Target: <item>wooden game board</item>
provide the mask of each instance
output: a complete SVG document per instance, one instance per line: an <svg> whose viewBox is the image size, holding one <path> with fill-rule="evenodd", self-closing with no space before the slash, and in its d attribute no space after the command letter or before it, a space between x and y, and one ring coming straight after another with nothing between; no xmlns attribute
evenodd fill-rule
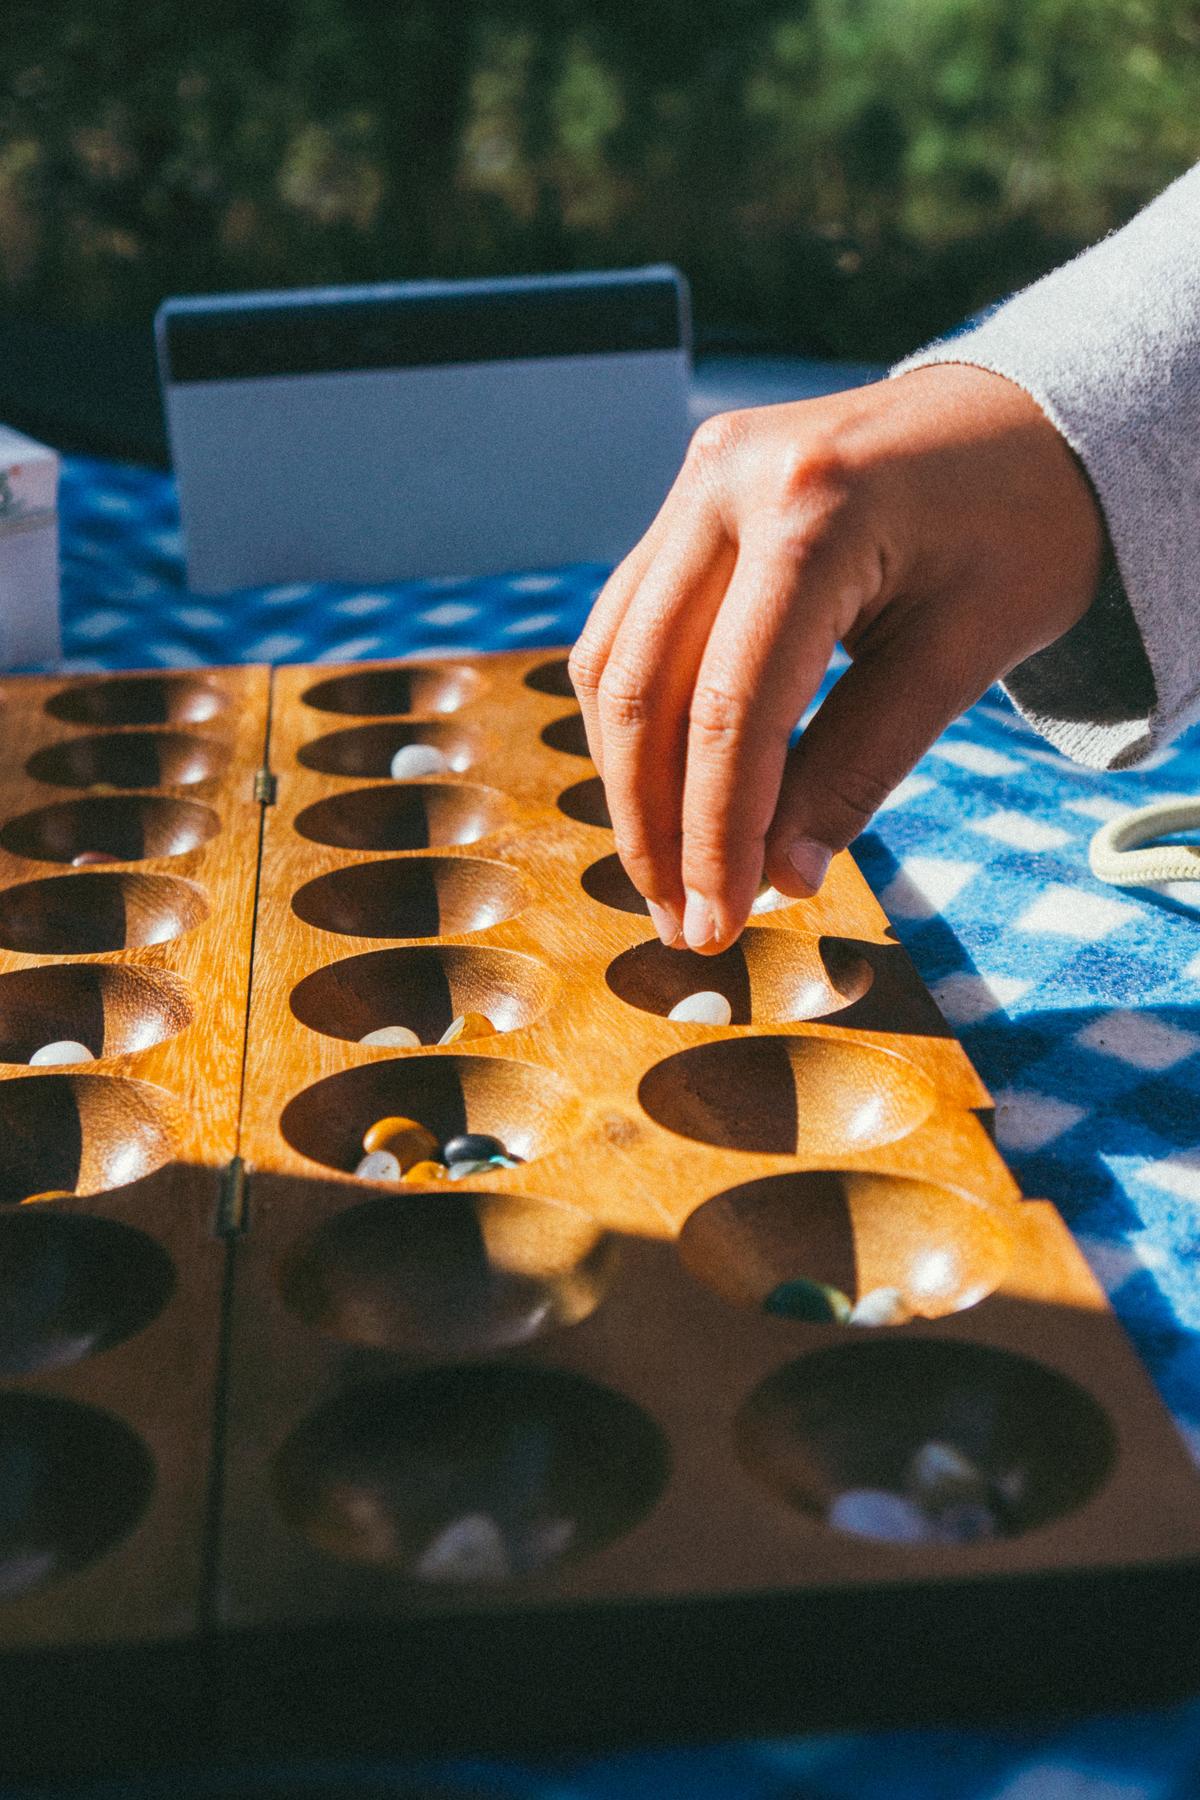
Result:
<svg viewBox="0 0 1200 1800"><path fill-rule="evenodd" d="M1021 1197L988 1136L989 1099L848 856L838 857L821 896L757 913L739 945L716 961L663 950L620 867L561 656L543 652L427 663L0 682L0 1592L6 1767L30 1771L110 1766L188 1753L565 1743L1093 1704L1186 1690L1194 1680L1200 1485L1166 1415L1053 1206ZM895 1486L914 1447L949 1437L992 1473L1017 1470L1022 1487L1003 1537L964 1546L881 1544L828 1529L826 1506L845 1487ZM525 1163L425 1191L356 1182L363 1129L388 1113L497 1134ZM797 1274L846 1290L899 1287L919 1317L877 1332L769 1316L764 1297ZM511 1579L450 1583L424 1574L423 1546L458 1515L507 1517L517 1543ZM500 1028L466 1045L394 1051L359 1044L376 1025L408 1022L428 1046L468 1008ZM391 754L408 741L441 747L453 772L406 784L388 779ZM701 986L726 993L734 1022L725 1029L669 1021L672 1004ZM82 1038L98 1061L30 1069L33 1048ZM74 869L81 850L109 851L114 865Z"/></svg>

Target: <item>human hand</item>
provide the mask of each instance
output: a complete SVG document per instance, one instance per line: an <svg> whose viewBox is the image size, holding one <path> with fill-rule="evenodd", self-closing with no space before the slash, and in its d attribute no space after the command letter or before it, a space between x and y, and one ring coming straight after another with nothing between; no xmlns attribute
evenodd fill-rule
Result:
<svg viewBox="0 0 1200 1800"><path fill-rule="evenodd" d="M1065 442L1033 400L1009 380L967 365L937 365L831 398L722 414L698 428L679 476L651 528L609 579L569 660L593 759L603 778L618 851L664 942L717 953L739 934L763 876L789 897L818 891L832 853L846 846L943 729L999 677L1068 630L1085 613L1098 584L1105 529L1091 487ZM838 641L853 659L794 748L788 737L816 692Z"/></svg>

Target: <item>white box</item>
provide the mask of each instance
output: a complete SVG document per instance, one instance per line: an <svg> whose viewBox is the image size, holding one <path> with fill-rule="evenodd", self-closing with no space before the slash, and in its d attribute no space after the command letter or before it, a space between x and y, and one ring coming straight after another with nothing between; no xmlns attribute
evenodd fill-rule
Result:
<svg viewBox="0 0 1200 1800"><path fill-rule="evenodd" d="M0 426L0 668L55 661L61 656L59 558L57 500L60 459L54 451L7 427Z"/></svg>
<svg viewBox="0 0 1200 1800"><path fill-rule="evenodd" d="M381 582L444 575L469 577L580 561L607 564L620 560L649 526L680 467L689 434L690 328L686 285L676 270L658 267L577 275L207 297L167 301L157 319L160 371L184 526L190 587L200 593L285 581Z"/></svg>

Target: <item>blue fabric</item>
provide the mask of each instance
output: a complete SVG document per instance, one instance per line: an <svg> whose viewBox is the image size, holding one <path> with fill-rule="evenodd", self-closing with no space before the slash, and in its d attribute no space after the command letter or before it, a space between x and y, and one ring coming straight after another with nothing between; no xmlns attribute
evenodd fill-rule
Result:
<svg viewBox="0 0 1200 1800"><path fill-rule="evenodd" d="M998 1103L997 1137L1026 1193L1052 1197L1066 1216L1196 1455L1200 1448L1200 903L1103 887L1086 872L1089 834L1123 807L1200 791L1200 731L1192 733L1141 771L1105 776L1071 766L1032 735L997 692L952 728L893 797L855 853ZM604 573L596 568L362 590L291 586L202 602L185 592L173 484L167 476L77 459L66 464L62 489L65 649L77 671L214 662L336 660L560 643L576 636ZM563 1800L614 1800L653 1791L660 1800L783 1800L783 1796L895 1800L1170 1800L1200 1792L1200 1703L1057 1729L895 1732L594 1758L536 1766L490 1763L387 1772L397 1791L424 1778L430 1792ZM288 1783L297 1796L330 1778L310 1766ZM259 1791L247 1774L238 1791Z"/></svg>

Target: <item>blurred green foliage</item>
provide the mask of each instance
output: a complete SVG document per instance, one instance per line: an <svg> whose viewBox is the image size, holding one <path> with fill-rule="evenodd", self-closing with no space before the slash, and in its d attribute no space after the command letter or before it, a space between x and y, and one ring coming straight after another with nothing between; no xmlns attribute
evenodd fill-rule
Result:
<svg viewBox="0 0 1200 1800"><path fill-rule="evenodd" d="M675 261L692 277L700 319L817 353L885 358L1013 287L1117 224L1200 155L1200 5L1192 0L553 0L7 0L0 23L0 305L51 317L142 320L166 292Z"/></svg>

